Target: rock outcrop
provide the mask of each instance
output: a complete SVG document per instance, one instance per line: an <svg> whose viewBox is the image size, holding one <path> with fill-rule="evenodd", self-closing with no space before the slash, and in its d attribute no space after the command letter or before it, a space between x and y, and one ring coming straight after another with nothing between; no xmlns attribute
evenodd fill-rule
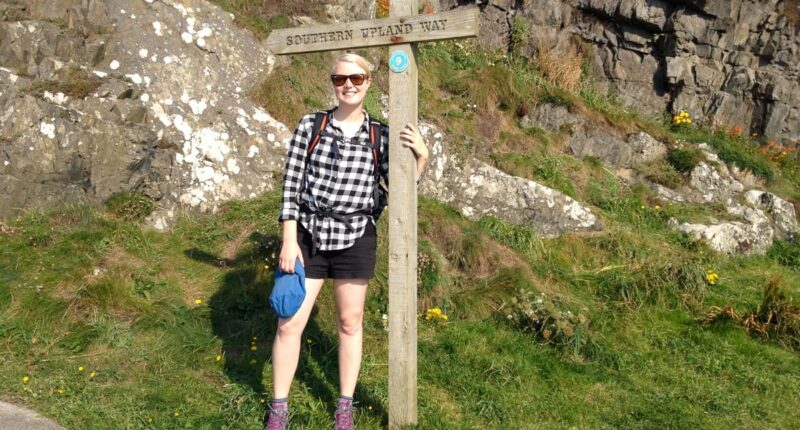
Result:
<svg viewBox="0 0 800 430"><path fill-rule="evenodd" d="M775 239L792 239L800 232L795 209L791 203L771 193L756 189L746 190L746 186L735 175L735 169L729 167L705 144L701 144L705 158L690 173L688 184L674 191L656 184L650 184L658 196L665 201L724 205L727 214L736 220L711 223L707 224L670 221L671 226L690 235L696 239L705 241L712 249L729 254L765 254Z"/></svg>
<svg viewBox="0 0 800 430"><path fill-rule="evenodd" d="M523 2L493 0L476 2L483 8L480 39L485 45L508 50L515 22L525 28L528 38L525 52L532 57L541 49L563 52L569 50L581 52L592 65L601 86L615 91L623 101L640 111L655 112L686 110L695 118L716 125L739 127L745 132L755 132L775 140L800 141L800 8L800 2L793 0L692 0L678 1L656 0L531 0ZM444 9L474 2L441 0Z"/></svg>
<svg viewBox="0 0 800 430"><path fill-rule="evenodd" d="M475 158L460 156L446 150L442 133L430 125L421 125L420 129L431 146L431 153L428 170L420 184L419 191L428 196L448 203L456 208L466 217L476 219L486 215L491 215L518 224L527 225L544 236L551 237L570 232L599 230L601 226L600 220L584 205L557 191L526 179L509 175Z"/></svg>
<svg viewBox="0 0 800 430"><path fill-rule="evenodd" d="M118 191L140 190L158 202L158 211L149 221L158 228L167 228L176 208L214 210L225 200L251 197L278 186L291 130L256 105L246 94L272 69L275 59L251 33L236 26L231 15L204 0L1 0L0 13L0 217L12 215L20 209L69 202L100 203ZM789 138L797 135L798 86L786 82L797 77L797 38L792 22L776 11L792 2L739 0L732 2L666 2L659 0L493 0L482 7L484 26L480 37L486 45L507 45L514 20L524 18L530 29L529 54L539 49L568 49L580 35L594 62L623 97L654 109L696 107L695 115L714 115L721 120L751 120L745 125ZM420 193L447 202L472 219L487 215L530 226L545 236L601 229L600 221L586 206L558 192L528 180L503 173L474 158L449 152L443 134L432 126L423 124L432 149L429 171L420 183ZM763 252L775 237L790 238L799 230L793 205L760 189L734 168L728 168L706 146L706 160L696 166L686 187L674 191L651 183L663 200L726 204L735 221L705 225L674 222L675 227L708 241L721 252ZM595 157L621 170L663 158L667 147L643 132L622 136L618 130L599 126L559 105L542 104L522 119L523 125L570 133L568 147L578 157ZM374 1L337 0L326 9L329 19L344 21L374 14ZM441 10L472 1L441 1Z"/></svg>
<svg viewBox="0 0 800 430"><path fill-rule="evenodd" d="M247 91L266 73L270 72L274 59L251 34L235 26L232 16L203 0L172 1L168 0L28 0L5 5L6 13L16 7L16 20L0 22L0 195L0 216L7 216L17 208L48 205L59 201L99 203L118 191L141 190L159 202L159 216L153 223L164 227L172 208L179 206L210 210L225 200L252 196L276 186L271 176L282 169L283 143L290 132L247 98ZM89 83L90 90L78 96L65 95L77 85ZM36 90L46 83L50 91ZM63 77L67 70L72 80Z"/></svg>

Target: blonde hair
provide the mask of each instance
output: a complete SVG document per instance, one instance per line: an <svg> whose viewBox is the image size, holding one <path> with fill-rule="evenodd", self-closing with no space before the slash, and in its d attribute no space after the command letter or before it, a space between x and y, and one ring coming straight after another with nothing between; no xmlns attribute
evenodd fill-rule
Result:
<svg viewBox="0 0 800 430"><path fill-rule="evenodd" d="M335 70L337 64L341 62L347 62L355 64L367 72L367 76L371 75L372 66L370 62L363 57L359 55L352 53L345 53L338 56L333 63L331 69L331 74L334 74Z"/></svg>

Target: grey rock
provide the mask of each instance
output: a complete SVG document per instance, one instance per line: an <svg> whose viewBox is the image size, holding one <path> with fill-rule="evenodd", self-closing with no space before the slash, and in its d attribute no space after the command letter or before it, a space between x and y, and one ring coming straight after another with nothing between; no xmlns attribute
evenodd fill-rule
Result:
<svg viewBox="0 0 800 430"><path fill-rule="evenodd" d="M737 180L731 176L725 164L720 161L716 155L706 152L707 161L702 161L694 168L690 174L690 186L695 190L693 200L699 203L709 203L714 202L719 203L727 201L736 193L741 193L744 189L743 185Z"/></svg>
<svg viewBox="0 0 800 430"><path fill-rule="evenodd" d="M795 237L800 229L798 225L797 216L794 206L789 202L771 193L758 190L751 190L744 194L746 201L755 207L763 210L772 217L775 236L782 239L786 239Z"/></svg>
<svg viewBox="0 0 800 430"><path fill-rule="evenodd" d="M686 233L698 240L703 240L713 249L722 253L740 255L764 255L773 242L773 229L767 217L760 210L749 208L729 200L728 212L733 215L742 217L745 222L733 221L707 225L703 224L681 223L673 219L669 222L673 228Z"/></svg>
<svg viewBox="0 0 800 430"><path fill-rule="evenodd" d="M631 135L628 139L628 143L632 150L631 164L632 166L653 162L664 157L667 152L667 147L661 142L657 140L648 134L643 132L639 132Z"/></svg>
<svg viewBox="0 0 800 430"><path fill-rule="evenodd" d="M374 19L376 12L376 2L371 0L334 0L325 6L327 17L333 22L346 22L369 19Z"/></svg>
<svg viewBox="0 0 800 430"><path fill-rule="evenodd" d="M795 237L800 229L795 209L792 204L771 193L758 190L744 191L744 184L735 178L742 178L748 184L755 184L752 174L748 175L735 168L730 168L705 144L700 144L706 155L706 161L702 162L692 171L690 185L677 190L671 190L656 184L649 184L659 197L667 201L677 202L716 203L725 204L727 213L741 220L706 224L682 223L672 219L669 224L674 228L687 233L699 240L703 240L712 248L722 253L748 255L766 253L775 238L785 239ZM741 198L753 207L749 207L736 201Z"/></svg>
<svg viewBox="0 0 800 430"><path fill-rule="evenodd" d="M479 23L478 40L482 45L491 49L507 50L509 47L511 29L509 24L508 13L504 10L491 5L485 8L481 14Z"/></svg>
<svg viewBox="0 0 800 430"><path fill-rule="evenodd" d="M594 128L579 126L573 130L569 139L569 147L573 154L578 158L595 157L601 160L606 164L618 167L628 167L632 165L633 159L633 150L632 146L609 132L598 128Z"/></svg>
<svg viewBox="0 0 800 430"><path fill-rule="evenodd" d="M481 39L489 47L502 48L509 32L504 18L512 15L526 19L529 25L530 45L526 52L534 52L541 47L563 50L578 44L595 71L602 75L597 87L615 91L623 102L644 113L659 113L668 108L674 113L690 109L697 118L713 118L713 125L751 129L770 139L800 140L800 126L794 115L786 115L784 107L773 108L775 101L791 107L800 106L800 35L777 10L782 3L778 0L738 0L731 2L719 0L683 0L679 2L656 0L532 0L508 6L503 2L504 11L490 4L484 10L485 27L493 36ZM453 7L464 2L449 1L441 4ZM581 43L574 43L574 34L582 39Z"/></svg>
<svg viewBox="0 0 800 430"><path fill-rule="evenodd" d="M538 127L550 132L556 132L567 126L581 124L585 123L585 119L581 116L570 113L567 107L550 103L542 103L535 106L529 114L520 119L520 125L524 128Z"/></svg>
<svg viewBox="0 0 800 430"><path fill-rule="evenodd" d="M61 426L50 420L42 417L34 411L12 404L4 402L0 402L0 428L5 429L12 430L65 430Z"/></svg>
<svg viewBox="0 0 800 430"><path fill-rule="evenodd" d="M476 219L486 215L492 215L513 223L528 225L544 236L551 237L568 232L600 230L601 226L600 220L585 206L562 193L526 179L509 175L473 158L465 159L448 151L442 134L434 126L424 124L419 127L432 149L428 168L419 185L420 192L428 196L451 204L469 218Z"/></svg>
<svg viewBox="0 0 800 430"><path fill-rule="evenodd" d="M119 0L61 0L57 3L31 0L27 3L32 16L69 24L61 26L42 21L0 22L0 127L0 146L5 158L0 173L0 216L8 216L20 208L48 205L60 201L102 202L116 192L137 189L159 200L158 225L167 225L174 208L180 206L213 211L222 201L256 195L273 187L272 174L282 170L289 130L255 105L245 94L273 66L275 59L250 33L234 25L231 15L203 0L135 2ZM47 95L42 99L21 96L28 79L50 79L67 64L73 64L102 80L102 85L86 99Z"/></svg>

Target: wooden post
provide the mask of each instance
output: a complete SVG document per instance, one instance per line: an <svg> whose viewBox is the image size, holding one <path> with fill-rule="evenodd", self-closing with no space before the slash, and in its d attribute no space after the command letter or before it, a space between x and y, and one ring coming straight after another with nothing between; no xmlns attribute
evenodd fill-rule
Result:
<svg viewBox="0 0 800 430"><path fill-rule="evenodd" d="M473 37L477 34L479 13L477 8L417 16L418 0L391 0L390 18L313 27L296 28L272 31L266 43L270 50L277 55L390 45L390 104L389 125L390 129L389 220L389 429L396 429L417 423L417 220L416 163L412 152L401 145L399 133L408 122L417 127L418 105L418 78L414 42L418 42Z"/></svg>
<svg viewBox="0 0 800 430"><path fill-rule="evenodd" d="M389 195L389 309L389 429L395 429L417 423L417 215L416 162L412 152L404 149L399 138L400 132L408 122L417 127L418 107L418 79L414 45L402 44L390 47L390 58L394 58L400 50L408 57L408 65L404 72L390 72L389 85L389 116L391 161L389 171L389 182L391 189ZM412 0L391 0L390 17L417 15L417 0Z"/></svg>

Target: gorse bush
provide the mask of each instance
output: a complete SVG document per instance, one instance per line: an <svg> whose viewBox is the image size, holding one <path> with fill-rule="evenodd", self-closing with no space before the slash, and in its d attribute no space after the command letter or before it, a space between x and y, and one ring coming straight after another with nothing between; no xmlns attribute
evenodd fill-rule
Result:
<svg viewBox="0 0 800 430"><path fill-rule="evenodd" d="M678 171L685 173L690 173L704 158L703 152L697 148L680 148L671 150L666 158L670 165L674 167Z"/></svg>
<svg viewBox="0 0 800 430"><path fill-rule="evenodd" d="M589 341L589 319L587 315L588 309L584 308L575 315L569 310L563 310L563 304L541 293L534 299L532 292L526 289L519 289L508 301L503 303L498 309L500 316L522 331L530 333L538 341L572 350L575 355L579 354Z"/></svg>

